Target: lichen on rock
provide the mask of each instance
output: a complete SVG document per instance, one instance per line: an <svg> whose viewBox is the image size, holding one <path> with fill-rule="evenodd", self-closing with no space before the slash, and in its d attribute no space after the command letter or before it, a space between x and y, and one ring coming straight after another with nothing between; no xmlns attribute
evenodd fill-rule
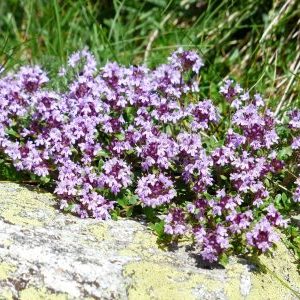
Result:
<svg viewBox="0 0 300 300"><path fill-rule="evenodd" d="M9 264L5 262L0 263L0 280L5 280L8 276L9 272L13 272L15 269L15 267L14 266Z"/></svg>
<svg viewBox="0 0 300 300"><path fill-rule="evenodd" d="M297 299L300 291L300 278L292 255L282 242L271 257L261 256L260 263L265 266L265 273L256 265L244 259L231 258L227 267L210 269L204 267L197 255L196 251L188 250L184 244L171 251L164 251L158 247L155 236L140 222L122 219L118 221L98 221L90 219L83 220L77 217L56 210L56 202L51 194L13 183L0 183L0 299L133 299L263 299Z"/></svg>

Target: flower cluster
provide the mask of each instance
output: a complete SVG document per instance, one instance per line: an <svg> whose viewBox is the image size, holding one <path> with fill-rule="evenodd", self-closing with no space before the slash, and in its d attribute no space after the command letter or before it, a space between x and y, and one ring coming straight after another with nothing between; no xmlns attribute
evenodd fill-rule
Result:
<svg viewBox="0 0 300 300"><path fill-rule="evenodd" d="M121 189L128 187L132 182L131 177L131 172L129 167L126 163L126 162L122 160L115 157L114 158L107 160L104 164L102 168L103 169L103 173L99 176L99 182L101 187L106 187L110 189L112 193L117 194L119 193Z"/></svg>
<svg viewBox="0 0 300 300"><path fill-rule="evenodd" d="M291 148L295 151L298 165L299 168L300 166L300 110L298 109L294 109L296 110L291 111L289 115L289 125L294 134L294 137L291 146ZM295 202L300 202L300 175L296 181L296 188L294 192L293 198Z"/></svg>
<svg viewBox="0 0 300 300"><path fill-rule="evenodd" d="M137 187L136 192L143 204L147 206L155 207L163 204L168 203L176 196L176 192L174 188L171 180L162 174L157 175L153 174L148 175L140 178Z"/></svg>
<svg viewBox="0 0 300 300"><path fill-rule="evenodd" d="M294 192L293 199L295 202L300 202L300 178L298 178L296 182L297 187L296 188Z"/></svg>
<svg viewBox="0 0 300 300"><path fill-rule="evenodd" d="M271 248L277 239L273 227L283 227L287 224L272 203L272 196L267 182L283 169L283 162L278 159L276 150L279 140L276 130L277 121L259 94L252 95L229 79L220 87L220 94L225 100L225 111L219 111L212 99L199 100L198 76L204 61L194 52L179 49L170 56L168 62L152 70L144 66L121 66L111 61L99 69L94 57L86 48L70 56L66 65L60 69L55 84L39 66L23 67L17 72L3 75L0 81L0 151L7 156L18 170L23 170L51 180L55 185L55 192L60 200L60 207L71 211L84 218L108 219L118 204L118 198L128 192L135 193L142 208L147 207L163 215L164 233L173 237L192 235L202 257L210 262L218 260L224 253L240 253L236 245L244 244L244 251L263 252ZM290 126L295 130L300 128L300 112L291 113ZM300 180L294 195L295 201L300 201ZM295 150L299 148L300 140L296 137L292 146ZM54 90L50 86L60 87Z"/></svg>
<svg viewBox="0 0 300 300"><path fill-rule="evenodd" d="M267 220L268 219L264 219L257 223L256 225L252 231L247 233L247 240L249 244L259 249L263 252L264 252L270 248L273 244L273 243L278 241L279 237L273 232L273 228Z"/></svg>

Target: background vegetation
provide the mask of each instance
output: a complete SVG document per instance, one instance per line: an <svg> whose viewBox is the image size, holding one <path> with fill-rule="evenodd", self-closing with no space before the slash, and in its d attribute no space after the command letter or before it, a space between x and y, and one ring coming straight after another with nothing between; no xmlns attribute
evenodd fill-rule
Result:
<svg viewBox="0 0 300 300"><path fill-rule="evenodd" d="M269 99L270 106L275 106L279 114L292 104L299 103L300 39L300 1L295 0L144 0L9 0L0 2L0 62L10 68L20 64L39 63L52 70L72 52L86 45L95 53L99 62L103 64L110 59L126 65L146 63L152 66L165 60L168 54L179 46L196 49L201 52L206 64L206 69L202 71L203 77L202 91L207 97L213 94L219 81L227 76L235 78L248 88L254 87L259 90Z"/></svg>

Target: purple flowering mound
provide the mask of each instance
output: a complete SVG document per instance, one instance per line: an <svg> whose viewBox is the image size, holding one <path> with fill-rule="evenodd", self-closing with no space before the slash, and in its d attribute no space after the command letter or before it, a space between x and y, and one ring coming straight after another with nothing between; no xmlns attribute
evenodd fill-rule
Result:
<svg viewBox="0 0 300 300"><path fill-rule="evenodd" d="M46 72L37 66L21 67L17 72L3 75L0 81L0 151L19 170L25 171L53 184L62 209L78 214L82 218L91 217L99 219L106 219L117 215L146 213L154 223L163 225L161 235L170 240L185 236L197 247L202 258L210 262L216 261L229 254L261 253L270 249L278 239L273 227L286 227L286 222L276 207L275 199L280 187L294 185L293 199L295 203L300 202L300 179L293 179L287 183L282 178L287 166L281 158L283 150L290 147L299 158L300 142L300 111L291 111L289 124L283 125L278 122L259 94L252 95L231 80L226 80L221 87L219 100L199 99L199 71L204 63L195 52L180 50L173 53L167 64L163 64L152 70L144 66L123 67L115 63L109 63L98 69L95 59L91 53L85 49L70 56L67 66L61 69L56 79L50 80ZM293 133L293 140L287 139L283 147L277 128L283 128ZM294 172L298 167L294 164Z"/></svg>

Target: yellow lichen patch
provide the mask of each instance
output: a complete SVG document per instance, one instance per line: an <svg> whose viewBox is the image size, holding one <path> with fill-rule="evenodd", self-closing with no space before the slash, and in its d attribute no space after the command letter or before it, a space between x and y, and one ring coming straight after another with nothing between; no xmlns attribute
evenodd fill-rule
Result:
<svg viewBox="0 0 300 300"><path fill-rule="evenodd" d="M108 227L107 225L103 223L101 223L97 224L89 225L87 228L88 232L99 241L101 241L105 239L109 238L108 235Z"/></svg>
<svg viewBox="0 0 300 300"><path fill-rule="evenodd" d="M286 300L297 299L295 295L287 288L280 283L278 281L275 277L270 274L264 274L256 273L251 276L252 285L250 293L245 300L251 300L264 299L269 300L267 299L274 300L272 299L281 300Z"/></svg>
<svg viewBox="0 0 300 300"><path fill-rule="evenodd" d="M143 232L137 232L134 237L133 241L125 248L119 251L119 254L125 256L140 257L146 260L150 260L154 262L172 262L173 260L168 254L168 252L164 252L158 248L156 237L155 235L149 232L141 231Z"/></svg>
<svg viewBox="0 0 300 300"><path fill-rule="evenodd" d="M22 300L63 300L68 299L67 295L65 294L52 294L48 292L45 288L39 289L37 289L33 287L30 287L20 291L19 295L19 299Z"/></svg>
<svg viewBox="0 0 300 300"><path fill-rule="evenodd" d="M134 257L138 257L140 256L139 253L136 252L136 251L129 249L126 248L121 250L117 253L122 256Z"/></svg>
<svg viewBox="0 0 300 300"><path fill-rule="evenodd" d="M145 262L137 262L126 265L124 269L124 275L130 277L132 281L131 285L128 291L128 300L153 299L165 300L169 299L176 300L183 300L196 299L196 294L193 293L193 289L201 289L201 293L210 294L214 292L220 292L223 288L223 284L215 280L207 278L203 275L197 274L193 274L186 272L181 272L169 265L156 264L152 262L143 261Z"/></svg>
<svg viewBox="0 0 300 300"><path fill-rule="evenodd" d="M1 243L2 247L7 248L11 245L12 245L12 241L8 239L1 241Z"/></svg>
<svg viewBox="0 0 300 300"><path fill-rule="evenodd" d="M41 226L43 223L40 221L36 219L32 219L26 216L22 216L22 209L20 208L13 208L15 209L10 209L5 212L2 213L1 216L3 219L11 223L19 225L31 225L37 227L37 226Z"/></svg>
<svg viewBox="0 0 300 300"><path fill-rule="evenodd" d="M4 280L8 278L9 273L14 272L16 268L14 268L16 267L5 262L1 262L3 263L0 263L0 280Z"/></svg>
<svg viewBox="0 0 300 300"><path fill-rule="evenodd" d="M273 252L272 257L262 256L259 258L262 265L266 266L269 272L276 274L276 277L285 284L293 289L298 291L300 296L300 276L297 270L296 258L293 255L289 250L284 244L284 237L282 237L282 241L278 243L275 251Z"/></svg>
<svg viewBox="0 0 300 300"><path fill-rule="evenodd" d="M42 197L38 193L34 193L25 188L13 183L0 183L0 184L4 185L3 189L0 187L0 218L10 223L19 225L32 226L41 226L54 218L54 208L50 204L53 197L49 194L44 194L43 197L46 197L48 201L43 201L38 197Z"/></svg>
<svg viewBox="0 0 300 300"><path fill-rule="evenodd" d="M244 272L246 272L246 267L240 264L231 264L233 265L229 265L226 267L228 282L224 287L225 292L228 298L228 299L232 299L236 300L243 299L243 296L241 295L240 288L241 277Z"/></svg>
<svg viewBox="0 0 300 300"><path fill-rule="evenodd" d="M134 262L127 265L124 269L125 276L132 277L132 285L129 291L129 299L194 299L193 288L200 286L201 292L205 291L209 292L220 291L227 296L228 299L247 299L251 300L263 298L266 299L297 299L297 295L291 291L288 286L295 290L295 286L300 283L300 278L293 261L293 257L283 243L279 243L278 247L274 254L273 258L262 256L260 261L272 271L266 273L249 271L247 266L236 261L226 266L226 280L209 279L208 275L204 276L199 274L189 275L172 266L170 262L174 262L174 257L163 251L158 248L155 237L147 232L138 232L131 243L124 249L119 252L120 255L135 257L140 258L140 262ZM242 278L247 281L242 287ZM277 274L280 280L273 275Z"/></svg>
<svg viewBox="0 0 300 300"><path fill-rule="evenodd" d="M300 299L300 276L296 269L295 259L290 251L286 247L284 244L284 240L283 240L277 244L277 249L273 251L272 256L263 255L259 257L259 262L261 265L261 270L258 269L251 272L251 287L250 294L245 298L248 300L254 300L262 298L267 299L280 299L278 300Z"/></svg>
<svg viewBox="0 0 300 300"><path fill-rule="evenodd" d="M3 290L1 290L0 293L0 300L13 300L13 296L12 292L7 289Z"/></svg>

